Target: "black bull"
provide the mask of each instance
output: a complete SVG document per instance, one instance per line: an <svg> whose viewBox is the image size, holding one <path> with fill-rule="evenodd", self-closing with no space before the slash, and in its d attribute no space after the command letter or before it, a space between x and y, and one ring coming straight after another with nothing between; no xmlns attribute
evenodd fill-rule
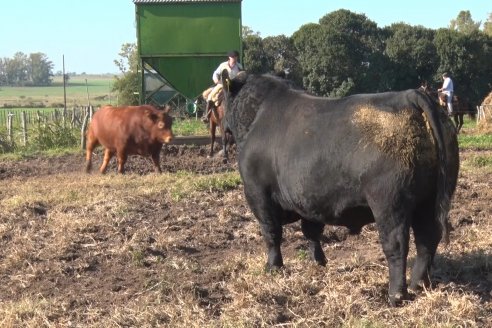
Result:
<svg viewBox="0 0 492 328"><path fill-rule="evenodd" d="M346 226L354 233L358 233L364 225L375 221L389 268L389 300L393 306L408 298L406 272L410 226L414 234L417 254L410 282L410 289L417 290L423 285L429 286L430 267L442 236L448 242L448 212L457 181L459 162L456 132L451 122L424 93L414 90L376 94L356 95L340 99L314 97L292 89L282 81L272 76L241 74L231 81L225 71L226 123L237 143L239 172L243 181L246 200L260 224L267 248L267 269L277 269L283 265L281 251L282 225L301 219L301 230L308 240L311 257L322 266L327 262L319 241L325 224Z"/></svg>

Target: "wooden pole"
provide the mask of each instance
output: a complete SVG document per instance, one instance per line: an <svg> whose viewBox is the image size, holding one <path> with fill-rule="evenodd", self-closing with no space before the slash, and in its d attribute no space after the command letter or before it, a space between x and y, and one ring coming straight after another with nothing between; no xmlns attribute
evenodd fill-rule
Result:
<svg viewBox="0 0 492 328"><path fill-rule="evenodd" d="M87 98L88 104L86 105L90 106L90 101L88 87L87 79L85 79L86 85Z"/></svg>
<svg viewBox="0 0 492 328"><path fill-rule="evenodd" d="M63 85L64 103L64 112L66 112L66 81L65 68L64 55L62 56L63 64Z"/></svg>
<svg viewBox="0 0 492 328"><path fill-rule="evenodd" d="M27 144L27 130L26 119L26 115L25 111L22 111L21 116L22 136L23 134L23 145L26 146Z"/></svg>
<svg viewBox="0 0 492 328"><path fill-rule="evenodd" d="M81 132L81 148L84 149L85 149L86 145L85 133L86 129L89 119L90 111L90 107L87 107L87 109L82 123Z"/></svg>
<svg viewBox="0 0 492 328"><path fill-rule="evenodd" d="M7 116L7 127L8 139L11 143L13 140L13 118L14 114L10 112L9 112Z"/></svg>

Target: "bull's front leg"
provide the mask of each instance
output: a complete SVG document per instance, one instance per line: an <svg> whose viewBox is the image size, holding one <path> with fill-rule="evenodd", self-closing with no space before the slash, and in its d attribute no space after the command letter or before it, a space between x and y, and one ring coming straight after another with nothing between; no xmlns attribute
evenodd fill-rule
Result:
<svg viewBox="0 0 492 328"><path fill-rule="evenodd" d="M227 138L228 137L224 136L222 138L222 144L223 158L223 162L224 164L228 162L227 145ZM223 134L225 133L223 132L222 132Z"/></svg>

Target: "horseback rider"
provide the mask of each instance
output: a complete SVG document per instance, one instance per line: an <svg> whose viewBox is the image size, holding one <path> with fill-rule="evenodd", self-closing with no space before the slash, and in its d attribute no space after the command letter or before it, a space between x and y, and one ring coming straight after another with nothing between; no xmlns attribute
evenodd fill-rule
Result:
<svg viewBox="0 0 492 328"><path fill-rule="evenodd" d="M227 53L228 59L227 61L221 63L213 73L212 78L215 85L211 88L212 90L208 93L206 109L202 117L202 121L206 123L208 122L211 110L211 109L214 104L213 100L217 97L218 92L222 89L222 84L220 78L222 72L225 68L228 72L230 77L233 78L241 71L243 70L242 65L238 61L239 55L239 51L233 50Z"/></svg>
<svg viewBox="0 0 492 328"><path fill-rule="evenodd" d="M449 76L448 73L443 73L442 77L443 79L443 83L442 88L438 89L438 91L443 93L447 95L446 99L448 111L448 114L451 115L453 114L453 103L452 105L454 89L453 82Z"/></svg>

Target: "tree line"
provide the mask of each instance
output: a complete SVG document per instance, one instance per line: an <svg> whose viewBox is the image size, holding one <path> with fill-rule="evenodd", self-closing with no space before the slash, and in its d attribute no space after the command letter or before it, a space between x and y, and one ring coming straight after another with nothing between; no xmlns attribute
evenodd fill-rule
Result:
<svg viewBox="0 0 492 328"><path fill-rule="evenodd" d="M442 85L441 73L448 72L452 76L455 86L455 93L475 104L479 104L492 88L492 13L481 31L479 22L474 22L469 11L461 11L456 18L450 22L449 28L432 29L400 23L396 23L384 28L380 28L364 15L342 9L326 14L316 23L304 24L290 37L282 35L263 38L247 27L243 27L243 64L248 71L255 73L282 73L312 94L320 96L339 97L357 93L368 93L417 88L425 80L436 89Z"/></svg>
<svg viewBox="0 0 492 328"><path fill-rule="evenodd" d="M12 58L0 58L0 86L46 86L51 84L53 75L52 71L54 66L53 64L44 53L32 53L28 55L21 52L16 52Z"/></svg>

